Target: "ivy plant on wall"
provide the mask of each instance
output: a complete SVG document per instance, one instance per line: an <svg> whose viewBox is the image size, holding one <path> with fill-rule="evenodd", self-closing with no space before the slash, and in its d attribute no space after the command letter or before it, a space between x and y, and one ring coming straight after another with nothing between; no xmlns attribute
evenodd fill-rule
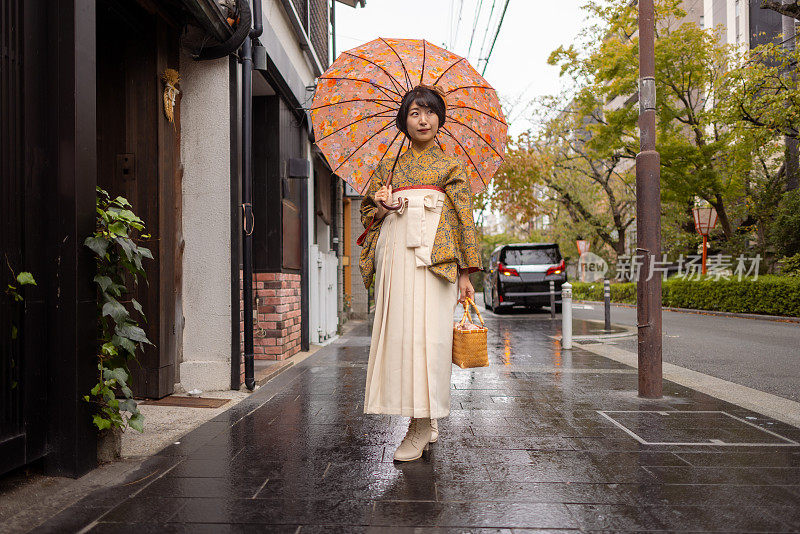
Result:
<svg viewBox="0 0 800 534"><path fill-rule="evenodd" d="M97 270L94 279L98 289L98 323L99 337L97 355L98 382L83 399L96 405L98 410L93 416L94 424L101 430L130 427L140 432L143 430L143 416L139 411L128 383L130 374L129 362L136 357L137 350L143 350L145 344L151 344L140 325L139 320L146 321L141 304L129 294L133 291L127 284L138 285L139 277L146 279L142 261L146 259L154 259L150 250L137 244L137 239L147 239L144 222L133 213L130 203L124 198L119 196L113 199L102 188L97 188L97 215L95 233L83 242L94 252Z"/></svg>
<svg viewBox="0 0 800 534"><path fill-rule="evenodd" d="M33 276L30 272L23 271L16 275L6 255L6 263L11 273L13 282L7 284L5 292L11 301L13 306L23 302L24 298L20 292L22 287L26 285L37 285ZM9 358L9 368L10 376L8 377L10 381L9 386L12 390L18 388L18 377L19 369L17 365L16 358L14 351L16 347L15 341L17 340L19 331L17 326L12 319L10 326L11 342Z"/></svg>

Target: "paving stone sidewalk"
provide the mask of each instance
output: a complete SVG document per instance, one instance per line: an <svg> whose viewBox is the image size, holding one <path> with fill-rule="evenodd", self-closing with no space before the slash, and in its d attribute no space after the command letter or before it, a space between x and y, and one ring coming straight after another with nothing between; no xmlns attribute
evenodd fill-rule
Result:
<svg viewBox="0 0 800 534"><path fill-rule="evenodd" d="M273 379L253 395L150 458L139 471L110 490L91 495L39 527L34 532L269 532L292 533L341 532L426 532L655 531L789 532L800 530L800 430L666 381L662 400L638 399L636 370L577 348L565 352L550 336L559 334L560 323L546 315L495 315L487 312L491 367L473 370L453 369L451 416L440 421L440 439L419 462L393 463L392 453L404 434L408 419L361 413L369 342L369 324L359 325L346 336Z"/></svg>

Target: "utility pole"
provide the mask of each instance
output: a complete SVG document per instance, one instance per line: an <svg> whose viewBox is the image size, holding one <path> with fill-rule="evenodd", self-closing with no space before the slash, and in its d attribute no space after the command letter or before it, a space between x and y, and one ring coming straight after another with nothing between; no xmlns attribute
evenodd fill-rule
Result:
<svg viewBox="0 0 800 534"><path fill-rule="evenodd" d="M654 59L655 53L655 19L654 0L640 0L638 4L639 52L639 107L640 151L636 158L637 257L641 263L637 285L638 374L638 392L640 397L657 398L662 397L662 332L661 309L661 276L653 276L651 262L660 256L660 156L656 149L656 100Z"/></svg>
<svg viewBox="0 0 800 534"><path fill-rule="evenodd" d="M798 181L800 181L800 163L798 160L798 141L797 136L798 132L796 127L791 127L789 134L785 136L785 161L786 183L787 190L794 190L798 188ZM795 49L796 44L795 39L796 34L795 19L782 14L782 22L783 46L787 54L791 56ZM789 72L786 73L793 81L796 77L796 70L797 66L789 66ZM793 5L796 0L783 0L783 5Z"/></svg>

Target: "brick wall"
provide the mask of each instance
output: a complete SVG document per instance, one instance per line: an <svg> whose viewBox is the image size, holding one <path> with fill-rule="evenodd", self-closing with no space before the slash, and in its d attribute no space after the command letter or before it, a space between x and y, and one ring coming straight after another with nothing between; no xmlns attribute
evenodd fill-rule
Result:
<svg viewBox="0 0 800 534"><path fill-rule="evenodd" d="M254 305L257 309L254 318L254 359L282 360L300 352L301 320L300 297L300 275L287 273L253 273ZM244 311L240 315L240 328L242 342L240 346L242 361L242 382L244 379L244 347L243 343L244 321ZM243 296L240 292L241 303L240 309L244 310Z"/></svg>
<svg viewBox="0 0 800 534"><path fill-rule="evenodd" d="M361 198L352 198L350 203L351 215L351 263L352 267L350 270L352 292L350 318L357 319L366 319L369 313L368 294L364 286L363 281L359 267L359 261L361 249L355 242L358 237L363 233L364 229L360 217Z"/></svg>

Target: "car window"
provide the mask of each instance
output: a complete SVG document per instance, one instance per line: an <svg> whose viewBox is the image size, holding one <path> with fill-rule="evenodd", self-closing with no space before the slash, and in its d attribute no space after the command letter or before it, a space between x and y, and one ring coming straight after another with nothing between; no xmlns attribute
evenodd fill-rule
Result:
<svg viewBox="0 0 800 534"><path fill-rule="evenodd" d="M524 265L547 264L555 264L561 262L561 257L559 251L556 247L538 247L534 248L519 248L507 249L505 252L505 259L504 263L507 265Z"/></svg>

